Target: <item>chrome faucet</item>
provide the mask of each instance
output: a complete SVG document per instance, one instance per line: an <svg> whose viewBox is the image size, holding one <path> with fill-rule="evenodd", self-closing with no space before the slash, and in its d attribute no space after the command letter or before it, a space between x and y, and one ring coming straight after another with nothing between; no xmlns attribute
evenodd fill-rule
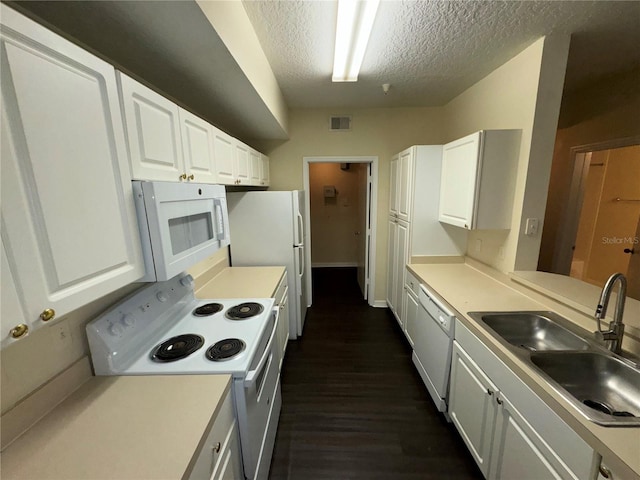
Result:
<svg viewBox="0 0 640 480"><path fill-rule="evenodd" d="M595 333L597 339L608 342L608 349L617 354L621 353L623 335L624 333L623 315L626 296L626 290L627 284L626 279L622 273L615 273L609 277L604 286L595 313L595 318L597 322L597 330ZM603 331L601 327L601 320L605 318L608 305L611 294L616 282L620 282L613 319L610 323L608 330Z"/></svg>

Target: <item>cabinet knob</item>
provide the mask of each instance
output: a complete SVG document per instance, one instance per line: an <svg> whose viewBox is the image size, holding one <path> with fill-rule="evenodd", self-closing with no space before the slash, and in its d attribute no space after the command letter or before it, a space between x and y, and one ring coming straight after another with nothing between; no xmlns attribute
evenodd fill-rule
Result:
<svg viewBox="0 0 640 480"><path fill-rule="evenodd" d="M19 338L23 336L28 333L29 329L28 325L23 324L19 324L12 329L11 329L10 333L13 338Z"/></svg>
<svg viewBox="0 0 640 480"><path fill-rule="evenodd" d="M492 396L494 392L494 391L489 388L487 388L487 391L486 391L489 396Z"/></svg>
<svg viewBox="0 0 640 480"><path fill-rule="evenodd" d="M190 181L195 179L195 178L194 174L192 174L188 176L187 179L190 180Z"/></svg>
<svg viewBox="0 0 640 480"><path fill-rule="evenodd" d="M213 448L213 450L215 453L219 453L221 449L221 443L219 442L217 442Z"/></svg>
<svg viewBox="0 0 640 480"><path fill-rule="evenodd" d="M605 466L601 464L599 466L599 471L602 476L606 479L613 479L613 476L610 469Z"/></svg>
<svg viewBox="0 0 640 480"><path fill-rule="evenodd" d="M179 180L186 180L187 178L187 177L186 173L184 173L179 176Z"/></svg>
<svg viewBox="0 0 640 480"><path fill-rule="evenodd" d="M496 401L498 405L502 405L503 403L503 402L500 398L496 396Z"/></svg>
<svg viewBox="0 0 640 480"><path fill-rule="evenodd" d="M55 310L50 308L46 308L40 315L40 319L46 322L47 321L52 320L55 316Z"/></svg>

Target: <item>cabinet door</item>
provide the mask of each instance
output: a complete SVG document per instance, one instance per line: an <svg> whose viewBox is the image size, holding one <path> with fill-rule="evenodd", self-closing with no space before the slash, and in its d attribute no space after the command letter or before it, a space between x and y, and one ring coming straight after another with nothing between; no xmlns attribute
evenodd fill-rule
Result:
<svg viewBox="0 0 640 480"><path fill-rule="evenodd" d="M390 162L389 192L389 205L390 215L394 216L398 216L399 195L398 182L399 155L395 155Z"/></svg>
<svg viewBox="0 0 640 480"><path fill-rule="evenodd" d="M26 317L20 301L11 267L8 262L8 258L3 241L2 243L0 273L1 277L0 304L0 327L2 336L1 340L0 349L10 344L25 336L31 327ZM20 337L16 338L12 335L12 330L16 328L16 334L20 333ZM16 327L23 325L26 329Z"/></svg>
<svg viewBox="0 0 640 480"><path fill-rule="evenodd" d="M269 161L269 157L261 153L261 177L260 186L269 186L270 182Z"/></svg>
<svg viewBox="0 0 640 480"><path fill-rule="evenodd" d="M419 307L418 300L411 292L408 285L405 290L406 300L404 311L406 320L405 325L405 334L411 346L414 347L414 341L417 323L418 321L418 311Z"/></svg>
<svg viewBox="0 0 640 480"><path fill-rule="evenodd" d="M216 182L213 147L214 146L213 135L213 127L205 121L183 109L179 109L179 113L185 170L187 176L186 180L201 183L209 183L211 184Z"/></svg>
<svg viewBox="0 0 640 480"><path fill-rule="evenodd" d="M236 480L244 478L241 462L241 457L240 446L237 428L237 422L234 420L232 425L223 444L220 448L220 450L212 476L212 480Z"/></svg>
<svg viewBox="0 0 640 480"><path fill-rule="evenodd" d="M252 185L260 185L262 175L261 171L262 167L262 162L261 158L260 153L252 149L249 150L250 168L250 174L249 183Z"/></svg>
<svg viewBox="0 0 640 480"><path fill-rule="evenodd" d="M458 343L454 341L450 388L449 413L452 420L482 472L486 477L488 473L497 408L495 400L497 389L465 352Z"/></svg>
<svg viewBox="0 0 640 480"><path fill-rule="evenodd" d="M395 313L397 301L396 300L396 282L397 274L396 261L397 229L398 227L397 220L390 218L388 226L388 253L387 276L387 302L391 310Z"/></svg>
<svg viewBox="0 0 640 480"><path fill-rule="evenodd" d="M480 131L449 144L443 146L443 154L439 210L439 221L451 224L460 227L469 229L473 228L474 215L480 142Z"/></svg>
<svg viewBox="0 0 640 480"><path fill-rule="evenodd" d="M285 292L283 299L279 302L280 313L280 317L279 336L281 352L280 359L280 369L281 367L285 356L289 338L289 313L288 290L286 287Z"/></svg>
<svg viewBox="0 0 640 480"><path fill-rule="evenodd" d="M133 179L144 180L171 181L175 182L184 179L185 170L183 158L178 106L164 97L119 71L118 77L125 120L129 150L131 158L131 170Z"/></svg>
<svg viewBox="0 0 640 480"><path fill-rule="evenodd" d="M489 474L489 479L513 479L532 480L545 479L576 478L563 462L559 460L553 451L528 423L503 394L499 392L495 398L499 406L497 416Z"/></svg>
<svg viewBox="0 0 640 480"><path fill-rule="evenodd" d="M244 144L236 140L235 147L236 178L239 184L244 185L250 185L250 174L251 166L250 168L249 148Z"/></svg>
<svg viewBox="0 0 640 480"><path fill-rule="evenodd" d="M24 314L32 325L40 326L39 314L46 309L54 309L58 317L142 277L144 273L115 73L113 67L3 5L1 43L2 67L2 177L1 181L3 236L9 263L14 266L18 291L22 293Z"/></svg>
<svg viewBox="0 0 640 480"><path fill-rule="evenodd" d="M234 139L225 133L213 127L214 157L214 164L216 179L216 183L227 185L232 185L236 184L236 171L235 154Z"/></svg>
<svg viewBox="0 0 640 480"><path fill-rule="evenodd" d="M404 330L406 321L404 314L402 302L402 296L405 284L405 276L409 244L408 225L402 222L398 222L397 227L396 253L395 266L396 270L395 277L395 286L396 292L394 296L395 300L397 302L396 309L398 318Z"/></svg>
<svg viewBox="0 0 640 480"><path fill-rule="evenodd" d="M413 188L414 154L414 149L412 148L402 152L399 157L398 166L398 196L398 202L397 206L398 210L398 218L405 221L410 221L411 213Z"/></svg>

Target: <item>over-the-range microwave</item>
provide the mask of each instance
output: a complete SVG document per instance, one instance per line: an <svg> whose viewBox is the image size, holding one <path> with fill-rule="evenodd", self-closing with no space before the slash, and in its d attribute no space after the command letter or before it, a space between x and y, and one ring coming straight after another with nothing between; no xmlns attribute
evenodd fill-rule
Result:
<svg viewBox="0 0 640 480"><path fill-rule="evenodd" d="M133 181L132 183L146 273L140 281L146 282L163 281L171 278L230 244L228 215L225 190L224 186L204 184L145 181Z"/></svg>

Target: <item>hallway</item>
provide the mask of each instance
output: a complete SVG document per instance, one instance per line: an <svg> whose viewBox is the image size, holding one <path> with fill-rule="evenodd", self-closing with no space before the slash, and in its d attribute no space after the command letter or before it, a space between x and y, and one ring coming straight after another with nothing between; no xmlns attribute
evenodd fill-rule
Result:
<svg viewBox="0 0 640 480"><path fill-rule="evenodd" d="M452 424L448 424L436 409L411 361L411 350L389 310L369 307L363 299L357 284L355 268L323 268L313 270L314 304L308 311L302 339L290 342L283 370L282 383L283 404L270 475L270 480L329 480L474 479L482 476Z"/></svg>

